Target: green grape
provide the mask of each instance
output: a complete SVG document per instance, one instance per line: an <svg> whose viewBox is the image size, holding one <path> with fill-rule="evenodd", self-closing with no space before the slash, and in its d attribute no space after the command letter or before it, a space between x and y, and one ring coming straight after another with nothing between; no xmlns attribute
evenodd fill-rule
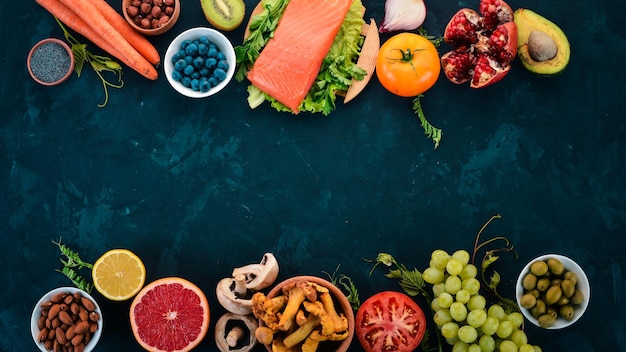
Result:
<svg viewBox="0 0 626 352"><path fill-rule="evenodd" d="M502 321L500 321L500 323L495 334L499 337L504 339L509 337L513 331L514 329L513 325L510 321L506 320Z"/></svg>
<svg viewBox="0 0 626 352"><path fill-rule="evenodd" d="M445 338L446 342L450 345L454 345L455 343L459 342L458 335L453 338Z"/></svg>
<svg viewBox="0 0 626 352"><path fill-rule="evenodd" d="M477 339L478 335L478 333L475 328L468 325L464 325L459 328L458 332L458 336L460 340L466 343L472 343Z"/></svg>
<svg viewBox="0 0 626 352"><path fill-rule="evenodd" d="M468 303L471 298L471 296L469 292L466 290L462 289L457 292L456 293L455 297L457 302L460 302L465 304Z"/></svg>
<svg viewBox="0 0 626 352"><path fill-rule="evenodd" d="M499 351L502 352L518 352L518 346L513 342L509 340L504 340L500 343L499 347Z"/></svg>
<svg viewBox="0 0 626 352"><path fill-rule="evenodd" d="M451 275L459 275L462 271L464 264L458 260L453 258L447 262L446 267L446 271Z"/></svg>
<svg viewBox="0 0 626 352"><path fill-rule="evenodd" d="M489 307L488 312L488 316L493 317L494 317L500 321L502 321L506 320L507 316L502 306L498 305L499 304L494 304Z"/></svg>
<svg viewBox="0 0 626 352"><path fill-rule="evenodd" d="M461 279L457 276L450 276L446 279L445 284L445 291L453 295L455 295L462 287L462 283Z"/></svg>
<svg viewBox="0 0 626 352"><path fill-rule="evenodd" d="M472 295L476 294L479 292L480 288L480 282L478 279L474 278L468 278L463 280L462 281L462 289L466 289Z"/></svg>
<svg viewBox="0 0 626 352"><path fill-rule="evenodd" d="M492 336L488 335L484 335L480 337L479 342L479 346L481 347L481 351L484 352L493 352L495 349L495 341Z"/></svg>
<svg viewBox="0 0 626 352"><path fill-rule="evenodd" d="M446 268L447 263L451 257L446 251L442 250L439 249L432 252L431 257L431 263L433 264L432 267L442 270Z"/></svg>
<svg viewBox="0 0 626 352"><path fill-rule="evenodd" d="M433 267L429 267L424 270L422 276L424 280L424 281L430 284L436 284L444 281L444 274L443 269L441 269Z"/></svg>
<svg viewBox="0 0 626 352"><path fill-rule="evenodd" d="M475 328L481 327L487 319L487 315L486 311L482 309L477 309L479 310L474 310L470 311L467 315L467 323L471 326Z"/></svg>
<svg viewBox="0 0 626 352"><path fill-rule="evenodd" d="M511 322L515 328L520 328L524 321L524 318L522 314L518 312L514 312L509 314L508 315L506 320L511 321Z"/></svg>
<svg viewBox="0 0 626 352"><path fill-rule="evenodd" d="M468 349L468 352L481 352L481 347L477 344L471 344Z"/></svg>
<svg viewBox="0 0 626 352"><path fill-rule="evenodd" d="M480 295L473 295L475 296L471 296L471 297L467 303L467 306L469 310L481 309L485 309L486 304L486 300L484 296ZM461 290L467 292L469 292L466 290Z"/></svg>
<svg viewBox="0 0 626 352"><path fill-rule="evenodd" d="M458 302L455 302L451 304L449 309L451 317L456 321L460 322L466 319L467 315L467 310L466 306L462 303Z"/></svg>
<svg viewBox="0 0 626 352"><path fill-rule="evenodd" d="M441 282L434 284L432 287L433 294L435 298L439 296L442 292L445 292L445 284L444 282Z"/></svg>
<svg viewBox="0 0 626 352"><path fill-rule="evenodd" d="M472 264L468 264L464 265L463 269L459 275L462 279L473 278L477 276L478 271L476 266Z"/></svg>
<svg viewBox="0 0 626 352"><path fill-rule="evenodd" d="M439 306L438 299L433 299L431 302L431 309L436 312L437 311L442 310L440 309L444 309L443 308Z"/></svg>
<svg viewBox="0 0 626 352"><path fill-rule="evenodd" d="M523 345L528 343L527 335L526 335L524 331L516 329L511 333L509 339L512 341L519 347Z"/></svg>
<svg viewBox="0 0 626 352"><path fill-rule="evenodd" d="M437 310L433 317L433 320L438 326L442 326L447 323L452 321L452 318L449 310L447 309L442 309L438 311Z"/></svg>
<svg viewBox="0 0 626 352"><path fill-rule="evenodd" d="M457 260L461 262L464 265L468 264L470 259L470 255L468 251L462 249L456 251L452 254L452 258Z"/></svg>
<svg viewBox="0 0 626 352"><path fill-rule="evenodd" d="M532 345L528 344L524 344L520 346L519 347L519 352L535 352L535 348Z"/></svg>
<svg viewBox="0 0 626 352"><path fill-rule="evenodd" d="M455 322L448 322L441 326L441 335L446 338L452 338L456 337L458 332L459 328L458 324Z"/></svg>
<svg viewBox="0 0 626 352"><path fill-rule="evenodd" d="M499 321L497 318L490 316L489 315L481 327L481 330L487 335L491 335L495 334L499 326Z"/></svg>
<svg viewBox="0 0 626 352"><path fill-rule="evenodd" d="M454 302L454 298L451 294L447 292L442 292L437 299L438 303L441 308L449 308L452 303Z"/></svg>
<svg viewBox="0 0 626 352"><path fill-rule="evenodd" d="M541 347L537 345L533 345L534 351L535 352L542 352L542 351Z"/></svg>
<svg viewBox="0 0 626 352"><path fill-rule="evenodd" d="M468 352L469 348L469 344L459 340L453 345L452 352Z"/></svg>

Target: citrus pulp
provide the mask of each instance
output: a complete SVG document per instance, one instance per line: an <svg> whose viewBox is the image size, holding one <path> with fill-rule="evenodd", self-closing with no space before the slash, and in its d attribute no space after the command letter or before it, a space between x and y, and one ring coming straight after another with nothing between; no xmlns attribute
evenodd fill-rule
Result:
<svg viewBox="0 0 626 352"><path fill-rule="evenodd" d="M104 296L109 299L117 301L122 301L130 299L141 290L144 284L146 274L144 265L140 258L131 251L124 249L112 249L101 256L94 265L92 271L92 276L95 288Z"/></svg>

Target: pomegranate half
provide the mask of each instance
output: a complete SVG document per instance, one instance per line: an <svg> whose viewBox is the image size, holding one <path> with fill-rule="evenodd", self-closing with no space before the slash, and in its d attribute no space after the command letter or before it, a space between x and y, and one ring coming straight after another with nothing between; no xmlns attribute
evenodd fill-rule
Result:
<svg viewBox="0 0 626 352"><path fill-rule="evenodd" d="M451 51L441 56L441 62L444 73L452 83L462 84L470 80L470 88L481 88L501 80L509 71L517 52L517 29L512 10L508 4L501 0L481 0L479 6L479 13L471 9L465 8L461 9L451 18L444 31L444 41L455 48Z"/></svg>

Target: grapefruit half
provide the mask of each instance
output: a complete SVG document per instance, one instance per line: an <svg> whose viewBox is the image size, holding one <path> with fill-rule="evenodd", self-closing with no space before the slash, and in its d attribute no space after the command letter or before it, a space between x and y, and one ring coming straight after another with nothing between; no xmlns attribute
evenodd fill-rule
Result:
<svg viewBox="0 0 626 352"><path fill-rule="evenodd" d="M207 299L203 292L194 284L182 278L176 277L169 277L159 279L145 286L135 297L130 308L130 320L133 333L137 341L145 350L157 352L178 352L189 351L198 345L205 336L209 325L209 308Z"/></svg>

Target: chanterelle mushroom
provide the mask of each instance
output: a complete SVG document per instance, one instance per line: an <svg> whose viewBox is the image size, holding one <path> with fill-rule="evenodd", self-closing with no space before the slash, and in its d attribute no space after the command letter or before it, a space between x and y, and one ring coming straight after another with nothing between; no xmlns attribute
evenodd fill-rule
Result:
<svg viewBox="0 0 626 352"><path fill-rule="evenodd" d="M230 312L241 315L247 315L252 313L252 302L245 286L245 278L243 275L239 275L233 278L225 278L219 281L216 287L216 295L218 300L223 307Z"/></svg>
<svg viewBox="0 0 626 352"><path fill-rule="evenodd" d="M263 321L270 329L275 331L278 330L278 324L279 320L278 313L286 306L288 299L285 295L282 295L271 298L267 298L262 292L257 292L252 297L252 311L255 317Z"/></svg>
<svg viewBox="0 0 626 352"><path fill-rule="evenodd" d="M312 301L316 300L317 294L310 282L306 281L297 281L289 285L283 286L283 292L288 298L287 304L279 321L278 328L281 330L286 331L290 330L295 320L296 315L303 301L307 299Z"/></svg>
<svg viewBox="0 0 626 352"><path fill-rule="evenodd" d="M265 253L260 263L256 264L250 264L233 270L232 275L234 277L238 275L245 275L246 279L246 286L249 290L258 291L266 288L273 284L277 277L279 272L279 268L278 263L275 257L272 253Z"/></svg>

